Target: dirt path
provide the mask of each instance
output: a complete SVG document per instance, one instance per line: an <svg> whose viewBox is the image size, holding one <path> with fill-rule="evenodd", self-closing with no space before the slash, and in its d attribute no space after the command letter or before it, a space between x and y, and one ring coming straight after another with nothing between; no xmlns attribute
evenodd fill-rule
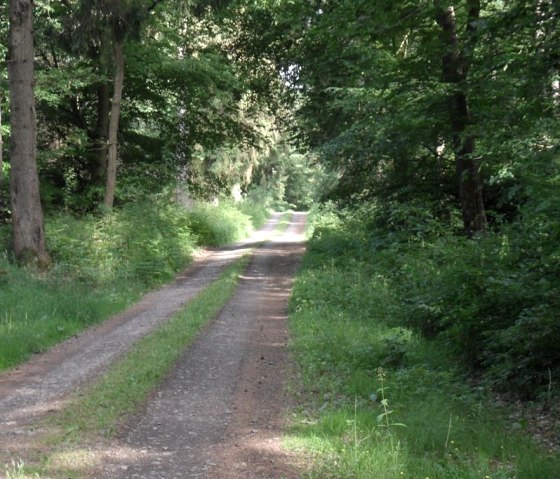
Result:
<svg viewBox="0 0 560 479"><path fill-rule="evenodd" d="M93 473L92 477L128 478L217 477L296 477L279 445L279 439L284 401L282 393L289 361L286 355L286 307L292 279L303 250L302 234L305 221L305 215L296 214L285 233L255 250L249 268L234 297L221 314L184 355L161 389L153 397L139 417L132 420L120 439L95 453L102 460L103 468ZM0 377L0 456L21 457L33 433L33 423L48 411L59 408L68 394L96 375L137 340L168 318L215 278L232 262L270 233L278 220L277 214L260 235L243 244L207 253L174 283L146 296L142 301L126 312L43 355L37 357L17 370Z"/></svg>

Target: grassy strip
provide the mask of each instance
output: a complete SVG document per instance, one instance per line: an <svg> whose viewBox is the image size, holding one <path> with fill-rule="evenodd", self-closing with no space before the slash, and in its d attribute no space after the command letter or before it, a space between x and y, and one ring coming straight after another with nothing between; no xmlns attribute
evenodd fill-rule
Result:
<svg viewBox="0 0 560 479"><path fill-rule="evenodd" d="M531 440L527 425L509 417L508 409L498 406L485 391L471 388L466 382L462 371L457 369L445 344L424 340L406 328L396 325L392 319L400 307L383 266L389 263L374 251L365 256L363 247L347 254L348 238L341 242L325 228L312 242L295 284L291 307L291 326L294 350L301 367L305 400L299 412L299 418L287 438L288 445L317 458L308 478L332 479L357 478L503 479L508 478L539 479L556 477L560 468L560 458L538 448Z"/></svg>
<svg viewBox="0 0 560 479"><path fill-rule="evenodd" d="M293 211L285 211L287 212L283 212L276 226L275 231L278 235L284 232L290 224L293 215Z"/></svg>
<svg viewBox="0 0 560 479"><path fill-rule="evenodd" d="M246 255L231 266L214 282L193 299L188 306L160 328L138 342L124 358L114 364L100 380L74 398L64 409L47 420L46 426L51 433L47 444L39 448L44 451L46 447L51 452L43 456L44 465L38 470L30 465L25 467L27 474L36 472L47 477L80 477L79 469L87 469L90 456L84 457L80 449L83 445L94 441L101 436L110 436L127 415L133 412L145 401L147 396L163 379L188 344L192 342L203 325L216 316L235 291L239 275L245 270L250 257Z"/></svg>

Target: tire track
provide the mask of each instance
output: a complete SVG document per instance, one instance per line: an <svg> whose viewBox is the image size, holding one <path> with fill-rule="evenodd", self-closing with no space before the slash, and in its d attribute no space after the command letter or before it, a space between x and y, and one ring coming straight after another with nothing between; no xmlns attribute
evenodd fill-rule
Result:
<svg viewBox="0 0 560 479"><path fill-rule="evenodd" d="M290 465L291 459L280 447L280 437L283 424L283 411L287 404L284 388L290 367L287 351L287 306L294 275L304 250L303 233L306 216L296 212L285 233L256 249L235 293L222 312L185 352L161 388L157 391L141 413L131 419L118 440L96 452L103 466L91 476L115 479L178 478L250 478L297 477L297 469Z"/></svg>

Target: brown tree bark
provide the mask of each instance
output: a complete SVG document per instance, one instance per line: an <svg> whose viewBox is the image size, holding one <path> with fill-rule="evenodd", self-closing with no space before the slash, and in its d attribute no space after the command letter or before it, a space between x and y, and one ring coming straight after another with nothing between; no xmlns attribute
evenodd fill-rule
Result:
<svg viewBox="0 0 560 479"><path fill-rule="evenodd" d="M96 149L96 160L93 171L93 179L95 184L99 185L103 185L107 167L108 143L109 124L110 104L110 84L104 81L98 88L97 124L96 141L95 145Z"/></svg>
<svg viewBox="0 0 560 479"><path fill-rule="evenodd" d="M10 121L11 125L10 146L10 196L12 212L13 236L13 247L16 258L23 263L34 263L41 267L48 266L50 260L45 244L43 215L39 192L39 184L36 159L36 122L34 102L34 57L33 34L33 0L10 0L8 52L8 69L10 100Z"/></svg>
<svg viewBox="0 0 560 479"><path fill-rule="evenodd" d="M3 207L4 199L1 194L2 190L3 180L3 170L4 172L3 163L3 146L2 123L2 107L3 97L0 92L0 209Z"/></svg>
<svg viewBox="0 0 560 479"><path fill-rule="evenodd" d="M112 209L115 195L118 152L118 133L121 105L124 80L124 65L123 42L117 35L115 39L114 48L115 72L113 91L109 124L106 181L104 204L107 209Z"/></svg>
<svg viewBox="0 0 560 479"><path fill-rule="evenodd" d="M464 50L459 44L455 12L453 6L444 7L440 0L434 0L436 20L441 29L441 39L446 51L442 58L442 73L443 81L453 86L448 105L455 157L456 173L458 178L460 202L465 232L470 236L477 233L486 231L488 226L484 203L478 162L475 156L475 138L468 130L468 126L471 121L466 90L466 84L470 62ZM472 37L474 30L474 22L478 19L480 11L480 0L467 0L468 17L467 22L467 34ZM472 40L465 43L472 50L473 46Z"/></svg>

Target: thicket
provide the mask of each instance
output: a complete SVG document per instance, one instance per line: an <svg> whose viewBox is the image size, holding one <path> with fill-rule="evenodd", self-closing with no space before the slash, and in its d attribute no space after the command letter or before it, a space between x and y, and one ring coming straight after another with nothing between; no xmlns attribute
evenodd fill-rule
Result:
<svg viewBox="0 0 560 479"><path fill-rule="evenodd" d="M502 335L487 323L474 320L486 307L493 320L507 320L514 329L519 321L524 328L523 307L532 312L530 300L520 307L508 284L495 285L495 279L489 278L494 290L480 298L480 289L489 287L481 278L487 271L479 265L467 269L475 243L449 234L425 207L380 209L372 205L343 215L326 208L314 219L314 231L301 269L295 283L290 315L293 351L300 365L303 394L287 442L297 450L304 450L315 458L309 478L372 478L393 479L403 477L480 479L484 477L537 479L555 476L559 467L558 454L541 446L557 443L560 432L549 411L555 411L558 394L556 379L549 391L546 379L538 389L534 381L535 370L525 364L521 369L513 362L537 354L537 378L548 357L557 354L553 347L526 353L533 346L545 346L535 336L501 344L504 349L516 348L518 356L507 359L491 348L491 336ZM473 371L471 362L459 363L456 355L466 348L451 328L463 329L463 337L479 336L480 355L495 357L495 366L503 369L496 377L489 368L477 368L476 379L468 374ZM495 387L506 386L510 392L507 374L513 370L519 375L518 391L531 386L531 394L541 394L542 403L534 403L523 411L512 407L513 402L496 401ZM485 238L478 259L484 261L498 250L496 238ZM431 332L429 338L422 333L426 320L426 310L441 328L439 333ZM487 263L489 272L503 262L516 262L516 256L493 258ZM504 312L499 306L508 300L516 304ZM519 279L518 287L531 280L530 275ZM501 397L513 400L516 396L509 392ZM491 304L497 292L499 304ZM547 313L555 314L553 305Z"/></svg>
<svg viewBox="0 0 560 479"><path fill-rule="evenodd" d="M560 353L557 346L560 341L560 301L560 243L559 202L552 198L545 203L526 203L518 220L492 232L473 238L455 234L449 224L433 214L434 209L423 203L368 204L356 210L346 210L340 217L331 211L335 227L316 227L314 235L318 240L313 247L334 261L344 260L347 256L371 265L371 276L376 279L381 274L393 300L385 320L397 327L410 328L426 338L444 345L473 377L498 390L513 392L522 397L548 399L552 391L557 391L560 374ZM377 305L369 299L366 307L369 311Z"/></svg>
<svg viewBox="0 0 560 479"><path fill-rule="evenodd" d="M167 281L188 262L194 249L202 245L217 245L235 241L266 220L271 208L295 204L304 208L316 199L311 155L296 153L278 127L271 109L249 73L230 49L239 26L225 10L232 2L153 2L133 0L123 2L36 0L32 11L34 23L35 104L37 131L37 163L42 207L46 223L46 241L51 260L41 262L51 268L40 273L13 265L14 260L33 262L32 256L14 258L16 239L8 239L12 217L10 195L9 176L18 155L9 148L12 119L8 99L10 92L6 69L0 68L0 214L3 256L0 267L0 296L3 306L0 319L0 350L7 351L0 363L4 368L103 318L138 297L139 293ZM0 57L7 58L11 6L5 1L0 8ZM116 185L111 204L107 204L109 160L115 159L109 151L118 153ZM169 199L178 191L182 191L182 202L195 204L187 211ZM122 102L112 97L120 88L117 73L125 69ZM120 118L119 124L110 128L112 118Z"/></svg>

